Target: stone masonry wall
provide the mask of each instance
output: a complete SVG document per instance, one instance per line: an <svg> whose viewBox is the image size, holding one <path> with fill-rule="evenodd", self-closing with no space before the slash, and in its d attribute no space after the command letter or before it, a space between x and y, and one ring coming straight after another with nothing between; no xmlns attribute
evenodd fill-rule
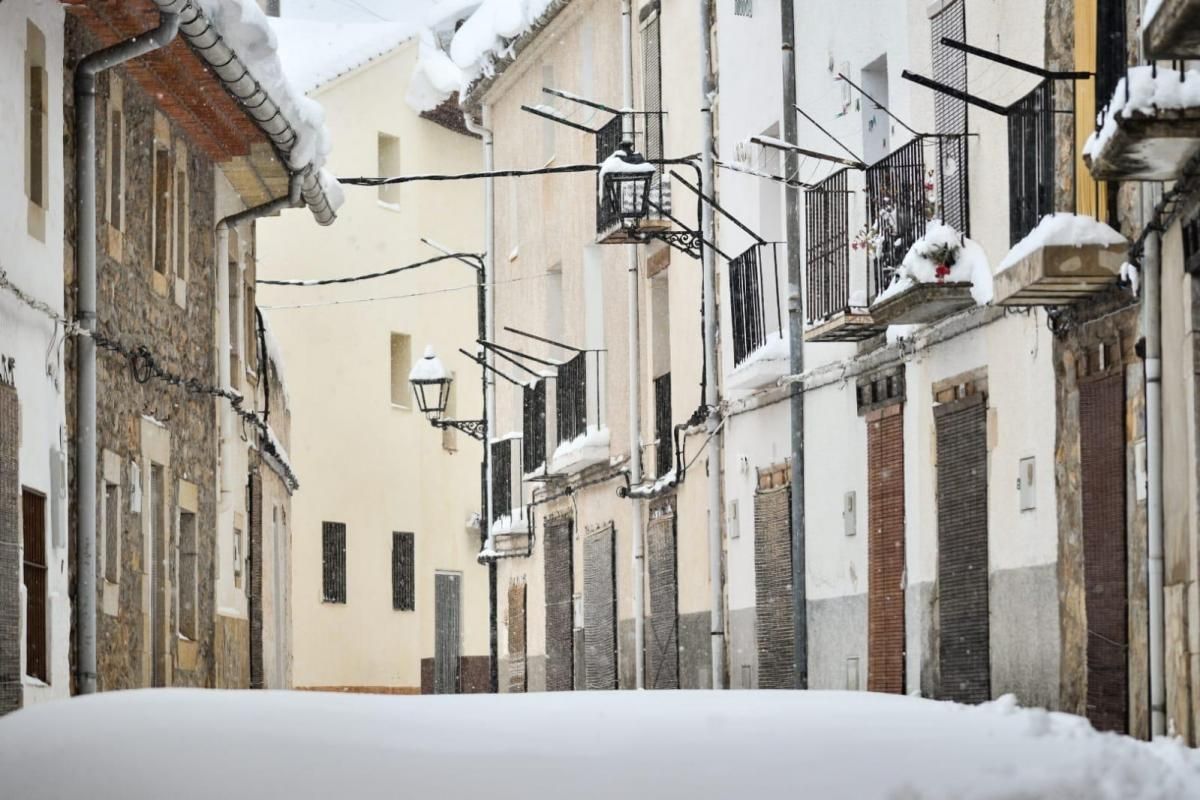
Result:
<svg viewBox="0 0 1200 800"><path fill-rule="evenodd" d="M133 481L138 474L145 483L146 469L141 457L140 426L143 415L159 420L170 434L170 464L166 476L171 542L175 542L179 480L198 486L199 641L181 646L177 635L166 636L169 652L168 681L176 685L215 686L215 595L216 499L214 493L218 438L214 400L154 381L143 384L134 379L127 359L102 349L98 356L97 426L100 451L112 451L121 462L121 573L115 614L98 611L99 687L105 690L149 685L142 654L146 634L143 583L148 577L142 529L145 503ZM123 80L125 120L125 225L120 248L116 248L104 214L104 192L108 137L107 116L110 78L102 78L97 105L98 323L100 331L131 346L148 346L164 369L215 384L214 325L214 167L173 124L170 128L170 162L174 169L177 147L187 147L188 197L188 268L184 303L171 275L165 292L155 289L152 261L152 188L156 122L154 100L130 80ZM73 240L76 231L74 181L67 180L67 315L76 315ZM67 388L68 425L72 439L71 497L78 497L74 479L77 380L74 342L67 342L67 363L71 365ZM67 17L67 67L99 46L74 18ZM73 176L73 109L67 108L66 175ZM65 72L67 104L72 103L73 68ZM77 509L72 505L70 523L73 550L78 524ZM172 577L177 571L174 546L168 548ZM98 581L98 607L103 608L103 581ZM170 629L177 630L172 602ZM123 68L110 73L124 77Z"/></svg>

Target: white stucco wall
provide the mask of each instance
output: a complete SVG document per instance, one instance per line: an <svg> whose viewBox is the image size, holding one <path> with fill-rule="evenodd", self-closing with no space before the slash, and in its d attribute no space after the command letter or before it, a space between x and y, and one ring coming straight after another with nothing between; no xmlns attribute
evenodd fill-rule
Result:
<svg viewBox="0 0 1200 800"><path fill-rule="evenodd" d="M61 314L63 307L64 232L63 101L63 10L61 5L30 0L11 0L0 5L0 108L6 109L6 122L0 126L0 172L8 177L0 199L0 264L14 285ZM29 704L69 694L70 613L66 535L65 376L61 329L46 317L23 306L9 293L0 289L0 356L15 359L15 383L19 396L21 437L19 467L21 485L46 496L47 532L47 617L49 686L26 679L25 702ZM24 186L26 143L26 97L25 62L27 22L31 22L44 34L47 89L47 172L45 186L48 200L43 235L32 236L28 222L29 202ZM22 612L27 601L22 591Z"/></svg>

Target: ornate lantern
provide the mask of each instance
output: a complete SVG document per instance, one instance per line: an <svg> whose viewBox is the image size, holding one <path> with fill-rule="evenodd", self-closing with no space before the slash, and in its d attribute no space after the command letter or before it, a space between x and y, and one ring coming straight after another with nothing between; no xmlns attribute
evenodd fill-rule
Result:
<svg viewBox="0 0 1200 800"><path fill-rule="evenodd" d="M450 388L453 380L440 360L434 353L432 346L427 346L423 357L412 369L409 374L409 380L412 385L418 408L432 422L437 422L445 412L448 404Z"/></svg>
<svg viewBox="0 0 1200 800"><path fill-rule="evenodd" d="M630 229L637 228L640 222L648 217L652 181L657 168L645 160L644 156L634 151L632 143L625 142L601 165L600 176L604 202L610 211L618 217L623 228Z"/></svg>

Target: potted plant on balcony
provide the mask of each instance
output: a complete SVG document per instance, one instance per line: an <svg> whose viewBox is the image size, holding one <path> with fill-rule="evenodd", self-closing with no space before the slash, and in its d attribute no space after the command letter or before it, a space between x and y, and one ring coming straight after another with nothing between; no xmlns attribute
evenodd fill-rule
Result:
<svg viewBox="0 0 1200 800"><path fill-rule="evenodd" d="M914 243L893 275L890 284L876 299L871 308L872 317L885 324L922 324L934 322L972 306L988 304L992 295L992 273L981 247L971 240L962 236L952 227L935 220L928 224L925 234Z"/></svg>

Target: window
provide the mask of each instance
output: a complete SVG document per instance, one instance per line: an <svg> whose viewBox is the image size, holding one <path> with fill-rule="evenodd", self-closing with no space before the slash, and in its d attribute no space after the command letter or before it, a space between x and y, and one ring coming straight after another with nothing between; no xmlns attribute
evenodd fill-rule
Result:
<svg viewBox="0 0 1200 800"><path fill-rule="evenodd" d="M642 29L643 83L643 105L646 112L645 157L650 160L663 159L663 150L661 115L654 113L662 111L661 29L659 16L656 12Z"/></svg>
<svg viewBox="0 0 1200 800"><path fill-rule="evenodd" d="M410 387L408 377L411 370L411 337L405 334L391 333L391 401L394 406L405 408L409 408Z"/></svg>
<svg viewBox="0 0 1200 800"><path fill-rule="evenodd" d="M863 97L861 104L861 121L864 159L869 165L888 155L890 143L890 121L882 106L888 106L889 100L887 57L885 53L862 70L860 79L864 92L874 98L877 103Z"/></svg>
<svg viewBox="0 0 1200 800"><path fill-rule="evenodd" d="M179 519L178 553L179 633L183 636L194 641L198 640L198 607L199 603L198 568L197 516L194 511L181 509Z"/></svg>
<svg viewBox="0 0 1200 800"><path fill-rule="evenodd" d="M26 639L26 674L44 682L48 682L48 645L46 633L47 558L46 549L45 496L27 489L22 490L23 554L23 575L27 598L25 623Z"/></svg>
<svg viewBox="0 0 1200 800"><path fill-rule="evenodd" d="M100 566L103 579L112 584L118 584L120 580L120 559L122 520L120 474L121 462L114 453L104 452L104 469L103 492L101 499L103 511L101 519L103 526L102 534L100 538Z"/></svg>
<svg viewBox="0 0 1200 800"><path fill-rule="evenodd" d="M969 206L967 198L968 156L967 144L968 104L963 100L938 92L933 97L936 133L952 138L940 138L932 175L938 197L937 215L947 224L966 235L969 231ZM967 53L942 44L943 37L960 42L966 42L965 0L948 0L931 18L931 46L932 78L963 92L969 87ZM1080 85L1090 83L1083 80Z"/></svg>
<svg viewBox="0 0 1200 800"><path fill-rule="evenodd" d="M156 144L154 151L154 196L153 203L154 215L153 266L156 273L165 278L170 272L171 224L171 212L172 204L171 181L172 170L169 151L164 145Z"/></svg>
<svg viewBox="0 0 1200 800"><path fill-rule="evenodd" d="M233 575L235 588L242 588L243 584L244 545L243 538L243 530L239 527L235 527L233 531Z"/></svg>
<svg viewBox="0 0 1200 800"><path fill-rule="evenodd" d="M392 565L393 610L410 611L415 610L415 535L410 532L393 532Z"/></svg>
<svg viewBox="0 0 1200 800"><path fill-rule="evenodd" d="M108 122L106 185L107 189L106 220L111 227L119 231L124 230L125 147L125 118L123 108L123 83L110 71L109 76Z"/></svg>
<svg viewBox="0 0 1200 800"><path fill-rule="evenodd" d="M189 199L189 189L186 151L177 144L174 184L175 189L174 206L175 213L174 222L174 273L177 280L186 282L188 278L188 232L190 218Z"/></svg>
<svg viewBox="0 0 1200 800"><path fill-rule="evenodd" d="M671 375L669 372L654 378L655 415L654 421L656 464L656 477L663 477L674 468L671 393Z"/></svg>
<svg viewBox="0 0 1200 800"><path fill-rule="evenodd" d="M1015 245L1036 227L1041 218L1054 210L1054 152L1054 81L1046 80L1027 95L1009 107L1008 118L1010 233L1010 245Z"/></svg>
<svg viewBox="0 0 1200 800"><path fill-rule="evenodd" d="M386 177L401 175L400 141L397 137L379 132L378 137L378 175ZM393 208L399 206L401 188L400 184L378 186L378 198L380 203Z"/></svg>
<svg viewBox="0 0 1200 800"><path fill-rule="evenodd" d="M324 522L322 528L322 552L323 586L322 602L342 604L346 603L346 527L344 523L332 522Z"/></svg>
<svg viewBox="0 0 1200 800"><path fill-rule="evenodd" d="M244 278L243 287L243 307L244 346L246 369L249 374L257 374L259 367L259 343L255 297L255 271L254 264L250 260L247 267L242 270Z"/></svg>
<svg viewBox="0 0 1200 800"><path fill-rule="evenodd" d="M230 365L231 382L235 387L238 383L241 366L241 331L240 314L242 274L240 266L241 258L240 237L234 229L229 231L229 255L228 278L229 296L228 311L229 315Z"/></svg>
<svg viewBox="0 0 1200 800"><path fill-rule="evenodd" d="M26 119L25 186L28 199L28 228L30 233L40 239L45 239L45 212L48 207L48 155L49 149L48 126L48 82L46 70L45 37L32 22L28 22L26 30L25 73Z"/></svg>
<svg viewBox="0 0 1200 800"><path fill-rule="evenodd" d="M516 440L509 438L493 441L490 445L491 450L492 488L492 523L503 516L509 516L512 512L512 443Z"/></svg>

